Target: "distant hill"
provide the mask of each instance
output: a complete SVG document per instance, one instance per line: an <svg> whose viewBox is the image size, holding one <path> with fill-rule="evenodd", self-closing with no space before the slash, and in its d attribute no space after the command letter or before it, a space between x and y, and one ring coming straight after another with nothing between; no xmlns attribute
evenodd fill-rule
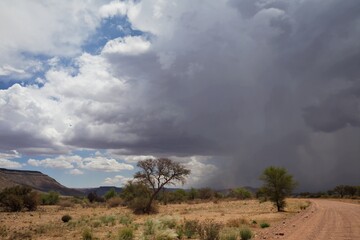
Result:
<svg viewBox="0 0 360 240"><path fill-rule="evenodd" d="M44 192L53 191L59 192L61 195L70 196L80 196L84 194L77 190L65 187L59 183L54 179L38 171L16 170L12 170L8 169L0 168L0 190L9 187L19 185L26 185L36 190Z"/></svg>
<svg viewBox="0 0 360 240"><path fill-rule="evenodd" d="M98 196L102 196L110 190L113 189L118 193L120 193L122 190L123 189L118 187L112 186L99 186L101 187L93 188L76 188L76 190L82 192L84 196L85 195L89 194L91 192L95 192Z"/></svg>

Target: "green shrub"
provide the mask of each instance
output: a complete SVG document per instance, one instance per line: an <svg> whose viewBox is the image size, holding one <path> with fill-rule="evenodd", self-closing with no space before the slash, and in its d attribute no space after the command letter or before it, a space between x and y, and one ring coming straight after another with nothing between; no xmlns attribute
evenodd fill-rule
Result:
<svg viewBox="0 0 360 240"><path fill-rule="evenodd" d="M15 212L20 211L24 208L25 208L30 211L36 210L37 207L39 203L39 197L37 192L33 192L31 188L26 186L16 186L12 187L6 188L1 192L0 193L0 207L2 207L7 211Z"/></svg>
<svg viewBox="0 0 360 240"><path fill-rule="evenodd" d="M229 197L233 197L239 199L248 199L252 197L252 196L251 192L244 188L235 188L237 189L232 189L229 194Z"/></svg>
<svg viewBox="0 0 360 240"><path fill-rule="evenodd" d="M191 188L188 193L188 199L191 200L196 200L194 199L198 198L198 190L197 190L193 188Z"/></svg>
<svg viewBox="0 0 360 240"><path fill-rule="evenodd" d="M142 214L146 212L146 208L149 202L151 196L151 192L149 188L144 184L140 182L133 182L129 181L125 186L122 192L121 193L121 197L124 201L125 204L131 209L132 209L135 214ZM150 208L150 213L157 213L158 211L157 205L153 201L153 203Z"/></svg>
<svg viewBox="0 0 360 240"><path fill-rule="evenodd" d="M59 201L59 193L52 191L47 192L49 193L45 193L41 195L41 204L44 205L54 205L58 203Z"/></svg>
<svg viewBox="0 0 360 240"><path fill-rule="evenodd" d="M240 239L242 240L246 240L251 239L253 235L252 231L248 228L244 228L240 230Z"/></svg>
<svg viewBox="0 0 360 240"><path fill-rule="evenodd" d="M217 223L212 220L205 220L205 221L199 224L198 227L198 233L200 237L201 240L218 240L219 238L220 231L221 227L221 224Z"/></svg>
<svg viewBox="0 0 360 240"><path fill-rule="evenodd" d="M106 225L107 227L110 223L113 227L114 226L116 221L115 222L115 217L113 216L102 216L100 219L100 221Z"/></svg>
<svg viewBox="0 0 360 240"><path fill-rule="evenodd" d="M66 214L67 215L63 215L61 219L62 219L63 222L69 222L72 218L70 215Z"/></svg>
<svg viewBox="0 0 360 240"><path fill-rule="evenodd" d="M108 200L117 196L117 194L114 188L112 188L107 192L106 192L104 196L105 200Z"/></svg>
<svg viewBox="0 0 360 240"><path fill-rule="evenodd" d="M82 234L82 239L85 240L92 240L94 239L93 234L90 229L85 229Z"/></svg>
<svg viewBox="0 0 360 240"><path fill-rule="evenodd" d="M133 229L129 227L125 227L125 228L120 229L118 235L118 240L130 240L134 239L134 231Z"/></svg>
<svg viewBox="0 0 360 240"><path fill-rule="evenodd" d="M260 222L260 227L262 228L266 228L270 227L270 224L266 222L262 222L261 224Z"/></svg>

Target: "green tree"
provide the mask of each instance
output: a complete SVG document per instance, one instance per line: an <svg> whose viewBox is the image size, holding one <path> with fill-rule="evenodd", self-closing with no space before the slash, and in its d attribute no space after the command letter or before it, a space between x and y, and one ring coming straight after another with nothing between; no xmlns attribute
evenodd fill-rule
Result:
<svg viewBox="0 0 360 240"><path fill-rule="evenodd" d="M141 182L139 182L129 181L124 187L121 193L120 192L120 197L123 199L125 204L137 214L140 214L145 212L147 205L152 193L151 192L148 186ZM156 212L156 208L152 205L151 204L149 212Z"/></svg>
<svg viewBox="0 0 360 240"><path fill-rule="evenodd" d="M110 198L116 197L117 194L114 188L111 188L110 190L105 193L104 198L107 200L112 199Z"/></svg>
<svg viewBox="0 0 360 240"><path fill-rule="evenodd" d="M193 200L197 198L199 194L198 195L198 190L194 189L196 188L191 188L188 193L188 196L189 200Z"/></svg>
<svg viewBox="0 0 360 240"><path fill-rule="evenodd" d="M155 198L164 186L169 185L174 185L178 183L184 184L187 176L192 172L184 166L167 158L159 158L157 159L148 159L138 162L137 165L141 170L139 172L135 173L134 177L136 180L145 184L151 189L152 193L147 203L144 213L150 213L152 203Z"/></svg>
<svg viewBox="0 0 360 240"><path fill-rule="evenodd" d="M270 201L272 201L277 208L278 211L283 211L286 204L285 198L291 194L293 190L297 185L293 178L293 176L289 174L285 168L279 167L270 166L264 170L259 179L263 181L263 185L260 191L266 196L267 196Z"/></svg>
<svg viewBox="0 0 360 240"><path fill-rule="evenodd" d="M230 197L233 197L239 199L248 199L252 197L252 193L248 190L242 187L238 188L232 189L231 190L229 194Z"/></svg>
<svg viewBox="0 0 360 240"><path fill-rule="evenodd" d="M58 203L59 201L59 193L54 191L50 191L47 193L43 193L41 196L41 201L42 205L54 205Z"/></svg>

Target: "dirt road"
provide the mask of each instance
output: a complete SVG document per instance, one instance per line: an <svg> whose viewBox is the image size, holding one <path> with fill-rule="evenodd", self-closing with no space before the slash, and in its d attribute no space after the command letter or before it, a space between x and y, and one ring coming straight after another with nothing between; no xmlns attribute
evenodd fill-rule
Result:
<svg viewBox="0 0 360 240"><path fill-rule="evenodd" d="M299 214L277 226L270 228L265 232L259 234L255 239L272 239L295 240L328 240L332 239L341 240L360 240L360 204L355 204L335 201L327 200L311 200L312 204L307 210Z"/></svg>

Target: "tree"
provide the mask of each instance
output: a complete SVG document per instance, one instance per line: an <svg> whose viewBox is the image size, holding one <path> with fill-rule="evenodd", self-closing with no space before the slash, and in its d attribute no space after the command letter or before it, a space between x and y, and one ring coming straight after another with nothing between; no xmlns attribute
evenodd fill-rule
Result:
<svg viewBox="0 0 360 240"><path fill-rule="evenodd" d="M198 197L201 199L211 199L215 197L215 191L208 187L204 188L198 189Z"/></svg>
<svg viewBox="0 0 360 240"><path fill-rule="evenodd" d="M340 195L341 198L343 198L346 192L346 188L345 185L339 185L335 187L333 191L339 195Z"/></svg>
<svg viewBox="0 0 360 240"><path fill-rule="evenodd" d="M107 200L112 199L110 198L116 197L117 194L114 188L111 188L110 190L105 193L104 198Z"/></svg>
<svg viewBox="0 0 360 240"><path fill-rule="evenodd" d="M58 203L59 201L60 196L58 192L52 191L47 192L49 193L43 193L41 196L41 203L44 205L54 205Z"/></svg>
<svg viewBox="0 0 360 240"><path fill-rule="evenodd" d="M345 194L351 197L352 197L356 194L357 190L358 189L354 186L346 185L345 188Z"/></svg>
<svg viewBox="0 0 360 240"><path fill-rule="evenodd" d="M141 170L139 172L135 173L134 177L136 180L145 184L153 191L150 197L144 210L144 213L150 213L151 207L153 201L157 195L165 185L174 185L179 182L184 185L187 176L192 172L184 166L171 160L167 158L159 158L157 159L148 159L138 162L137 165Z"/></svg>
<svg viewBox="0 0 360 240"><path fill-rule="evenodd" d="M260 191L271 201L272 201L277 208L278 211L283 211L286 204L285 201L285 197L290 195L297 184L293 179L292 175L288 174L286 169L281 167L276 167L270 166L264 170L260 178L264 183Z"/></svg>
<svg viewBox="0 0 360 240"><path fill-rule="evenodd" d="M233 197L239 199L248 199L252 197L252 193L248 190L242 187L239 188L231 189L229 195L231 197Z"/></svg>
<svg viewBox="0 0 360 240"><path fill-rule="evenodd" d="M195 188L191 188L188 193L188 196L189 200L193 200L197 198L198 196L198 192Z"/></svg>

